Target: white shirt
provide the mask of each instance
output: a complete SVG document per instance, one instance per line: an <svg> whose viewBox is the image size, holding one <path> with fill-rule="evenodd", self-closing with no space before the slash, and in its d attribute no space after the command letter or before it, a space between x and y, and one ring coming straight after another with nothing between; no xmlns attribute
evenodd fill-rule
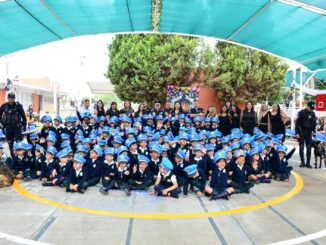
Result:
<svg viewBox="0 0 326 245"><path fill-rule="evenodd" d="M80 173L81 171L82 173L82 168L78 170L76 170L76 177L78 177Z"/></svg>
<svg viewBox="0 0 326 245"><path fill-rule="evenodd" d="M171 178L171 182L174 184L178 183L177 182L176 176L174 175L172 175ZM170 174L170 170L169 172L166 173L168 174L164 174L160 173L157 177L159 179L161 179L161 175L163 175L165 177L169 175Z"/></svg>

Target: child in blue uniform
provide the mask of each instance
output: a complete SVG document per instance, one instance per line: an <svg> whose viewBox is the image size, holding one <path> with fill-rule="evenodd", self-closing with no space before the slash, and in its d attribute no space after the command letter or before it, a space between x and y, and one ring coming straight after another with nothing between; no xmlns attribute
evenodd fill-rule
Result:
<svg viewBox="0 0 326 245"><path fill-rule="evenodd" d="M103 153L101 148L99 145L95 145L91 151L90 152L90 160L89 158L86 162L86 164L88 175L88 186L95 186L99 181L101 177L102 173L101 174L103 162L100 158L100 156L101 158Z"/></svg>
<svg viewBox="0 0 326 245"><path fill-rule="evenodd" d="M235 164L233 164L230 170L231 180L230 186L234 188L235 189L235 193L249 193L251 188L255 185L252 183L248 182L249 168L245 163L245 159L246 153L242 150L238 150L235 154Z"/></svg>
<svg viewBox="0 0 326 245"><path fill-rule="evenodd" d="M161 162L159 174L158 173L157 179L154 185L154 189L158 197L159 196L168 196L176 198L178 198L178 195L181 191L178 185L176 176L173 172L173 165L169 159L167 158L163 158Z"/></svg>
<svg viewBox="0 0 326 245"><path fill-rule="evenodd" d="M250 160L249 173L248 180L254 182L255 184L264 183L271 183L271 182L270 178L269 180L263 169L260 163L259 158L260 160L259 154L258 147L253 147L249 152Z"/></svg>
<svg viewBox="0 0 326 245"><path fill-rule="evenodd" d="M57 151L55 147L53 146L48 146L47 148L44 162L42 163L41 170L41 179L43 182L50 181L53 179L52 173L55 168L56 164L54 160L54 156L56 155Z"/></svg>
<svg viewBox="0 0 326 245"><path fill-rule="evenodd" d="M59 162L56 166L52 173L53 179L54 180L42 183L43 186L54 186L56 185L62 187L64 182L68 178L72 167L69 161L68 160L68 156L69 150L67 147L56 154L56 156L59 160Z"/></svg>
<svg viewBox="0 0 326 245"><path fill-rule="evenodd" d="M154 180L156 180L159 172L160 158L161 152L162 154L161 149L159 145L155 145L150 148L151 154L151 159L149 163L149 167L151 172L153 175Z"/></svg>
<svg viewBox="0 0 326 245"><path fill-rule="evenodd" d="M12 170L15 175L15 178L18 179L22 179L30 174L25 170L27 170L26 165L25 150L25 146L22 142L18 142L20 143L15 144L15 156L13 157L12 166Z"/></svg>
<svg viewBox="0 0 326 245"><path fill-rule="evenodd" d="M131 172L129 166L128 168L129 157L126 155L119 155L117 159L118 165L118 169L117 167L116 174L115 183L114 187L118 188L124 191L127 196L130 196L130 191L129 180L131 176ZM105 189L105 190L109 191L106 189Z"/></svg>
<svg viewBox="0 0 326 245"><path fill-rule="evenodd" d="M228 187L229 182L228 177L229 179L229 174L225 167L226 165L226 155L225 151L221 150L217 152L216 152L214 156L214 163L211 177L210 186L206 186L205 191L207 193L210 195L210 200L224 199L228 199L228 195L229 197L234 191L233 187Z"/></svg>
<svg viewBox="0 0 326 245"><path fill-rule="evenodd" d="M177 181L179 186L183 186L184 182L184 181L187 176L186 172L183 169L189 165L189 163L185 161L185 153L179 148L175 155L175 157L173 163L173 171L175 174L177 178Z"/></svg>
<svg viewBox="0 0 326 245"><path fill-rule="evenodd" d="M186 179L185 177L183 188L183 198L186 198L188 194L189 184L193 189L193 191L198 198L202 197L203 193L205 192L206 178L206 177L202 169L198 168L197 164L193 164L188 166L183 170L187 173Z"/></svg>
<svg viewBox="0 0 326 245"><path fill-rule="evenodd" d="M150 160L145 156L143 155L139 155L138 160L139 163L138 166L134 166L133 170L133 174L129 182L132 190L147 190L153 183L153 179L152 174L149 169L148 164Z"/></svg>
<svg viewBox="0 0 326 245"><path fill-rule="evenodd" d="M86 160L78 154L74 155L73 167L70 172L69 176L65 182L64 180L64 185L66 188L66 192L78 192L82 194L84 194L84 193L88 187L87 176L87 167L83 164L85 164Z"/></svg>
<svg viewBox="0 0 326 245"><path fill-rule="evenodd" d="M112 147L105 149L104 154L105 154L105 158L104 162L102 166L102 183L103 187L100 188L99 192L105 195L108 195L108 190L112 188L113 187L115 182L114 181L117 170L117 166L114 160L115 149Z"/></svg>
<svg viewBox="0 0 326 245"><path fill-rule="evenodd" d="M274 172L274 176L276 180L281 181L287 181L289 178L290 173L293 168L288 166L288 161L292 156L296 150L295 146L289 153L285 153L287 152L287 147L283 145L280 145L276 148L276 152L273 147L272 150L271 150L273 154L272 161Z"/></svg>

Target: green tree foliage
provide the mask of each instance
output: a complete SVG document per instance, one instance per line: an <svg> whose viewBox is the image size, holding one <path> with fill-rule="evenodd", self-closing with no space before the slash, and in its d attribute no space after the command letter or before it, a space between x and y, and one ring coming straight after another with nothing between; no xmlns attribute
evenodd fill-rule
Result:
<svg viewBox="0 0 326 245"><path fill-rule="evenodd" d="M207 82L209 86L217 90L218 96L221 100L234 100L237 102L242 103L248 101L252 101L253 103L265 101L267 99L276 101L280 99L280 95L281 89L285 81L285 74L288 68L288 65L280 59L271 55L265 54L261 52L253 50L236 45L226 43L218 42L216 46L218 60L215 78Z"/></svg>
<svg viewBox="0 0 326 245"><path fill-rule="evenodd" d="M109 52L110 62L107 74L115 88L115 91L121 100L130 100L134 102L140 102L145 99L150 103L157 99L164 102L166 96L166 85L173 84L180 86L189 86L194 80L205 81L210 78L212 69L216 64L215 53L200 39L192 37L169 35L143 34L133 34L131 35L117 35L109 47Z"/></svg>

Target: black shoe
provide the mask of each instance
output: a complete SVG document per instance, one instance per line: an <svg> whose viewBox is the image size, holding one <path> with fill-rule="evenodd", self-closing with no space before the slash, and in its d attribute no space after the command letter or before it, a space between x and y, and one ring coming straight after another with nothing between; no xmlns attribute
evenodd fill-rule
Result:
<svg viewBox="0 0 326 245"><path fill-rule="evenodd" d="M84 190L82 189L78 189L77 192L81 194L84 194Z"/></svg>
<svg viewBox="0 0 326 245"><path fill-rule="evenodd" d="M310 169L313 167L309 164L307 164L306 167Z"/></svg>
<svg viewBox="0 0 326 245"><path fill-rule="evenodd" d="M125 188L124 191L127 196L130 196L131 194L129 189L127 188Z"/></svg>
<svg viewBox="0 0 326 245"><path fill-rule="evenodd" d="M108 195L109 194L108 191L102 188L101 189L100 187L99 192L104 195Z"/></svg>
<svg viewBox="0 0 326 245"><path fill-rule="evenodd" d="M47 186L53 186L52 182L45 182L41 184L43 185L42 186L46 187Z"/></svg>
<svg viewBox="0 0 326 245"><path fill-rule="evenodd" d="M66 191L68 193L73 191L67 188Z"/></svg>
<svg viewBox="0 0 326 245"><path fill-rule="evenodd" d="M261 183L266 183L270 184L271 182L271 180L270 179L266 179Z"/></svg>
<svg viewBox="0 0 326 245"><path fill-rule="evenodd" d="M304 166L305 168L305 164L301 163L299 167L303 168Z"/></svg>

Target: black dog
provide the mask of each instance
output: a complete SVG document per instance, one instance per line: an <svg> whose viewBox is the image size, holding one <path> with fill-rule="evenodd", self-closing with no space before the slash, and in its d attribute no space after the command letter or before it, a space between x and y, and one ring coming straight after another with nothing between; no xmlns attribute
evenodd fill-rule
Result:
<svg viewBox="0 0 326 245"><path fill-rule="evenodd" d="M312 142L312 146L314 149L315 163L314 165L316 169L319 161L319 168L321 168L322 162L323 160L326 167L326 152L325 147L326 149L326 143L323 143L319 141L314 141Z"/></svg>

